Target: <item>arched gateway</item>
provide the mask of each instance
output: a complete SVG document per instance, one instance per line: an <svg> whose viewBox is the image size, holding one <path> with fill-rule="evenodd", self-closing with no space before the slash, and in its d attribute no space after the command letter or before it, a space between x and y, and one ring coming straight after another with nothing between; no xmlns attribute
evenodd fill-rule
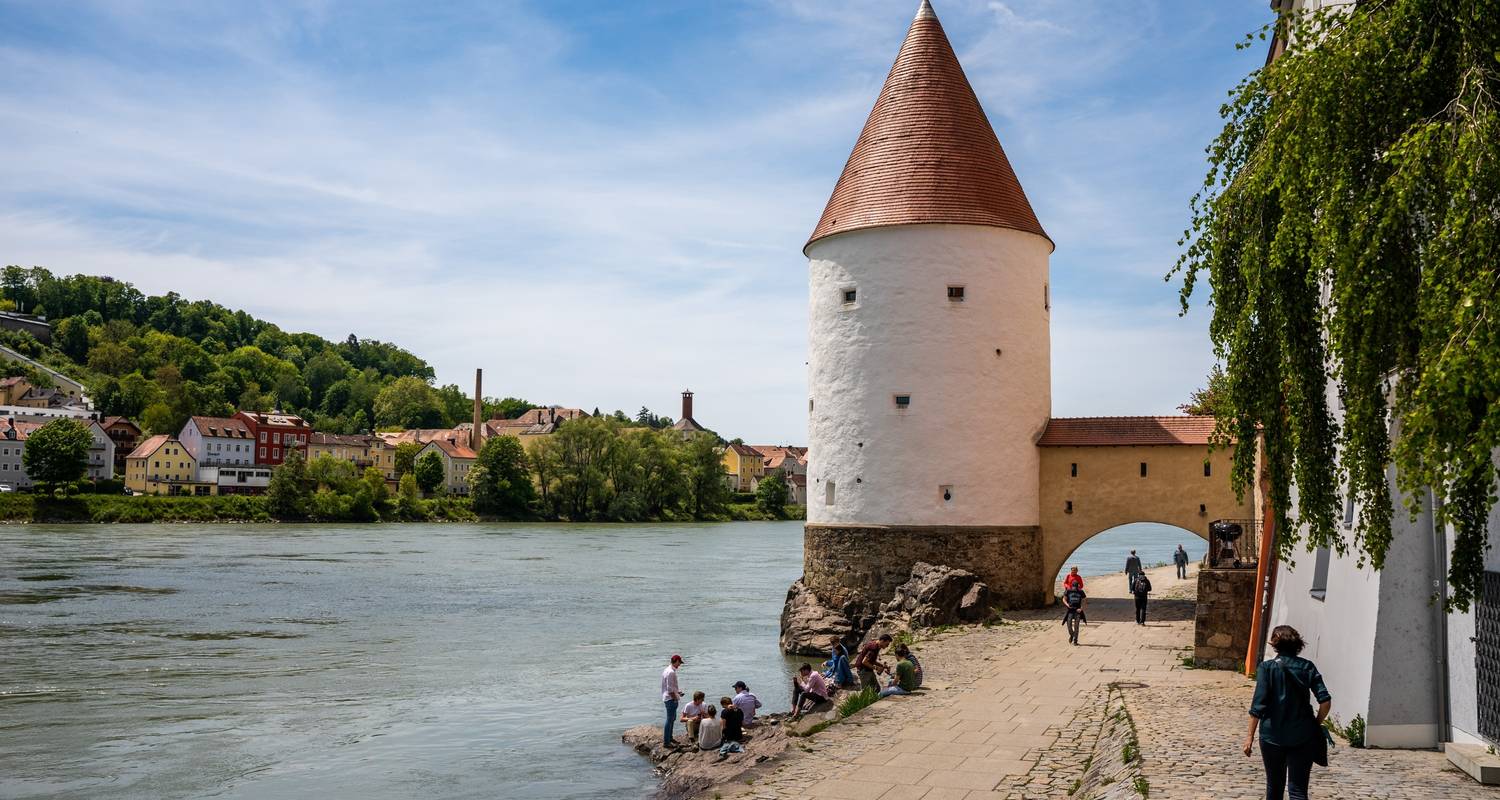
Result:
<svg viewBox="0 0 1500 800"><path fill-rule="evenodd" d="M1161 521L1206 535L1210 520L1251 515L1228 488L1229 449L1209 453L1212 419L1193 417L1051 419L1049 256L1053 249L928 0L923 1L843 173L804 251L809 260L810 296L808 520L802 585L789 596L788 608L809 602L859 627L922 560L979 573L1006 607L1032 607L1051 602L1051 578L1074 547L1095 533L1127 521Z"/></svg>

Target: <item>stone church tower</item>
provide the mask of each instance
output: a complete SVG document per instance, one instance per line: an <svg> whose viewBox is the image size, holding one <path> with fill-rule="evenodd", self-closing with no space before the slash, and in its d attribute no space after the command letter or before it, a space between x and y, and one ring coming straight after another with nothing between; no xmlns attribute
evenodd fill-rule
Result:
<svg viewBox="0 0 1500 800"><path fill-rule="evenodd" d="M1034 565L1040 557L1038 440L1050 416L1049 259L1052 248L929 2L924 0L824 212L804 250L810 267L809 476L804 583L822 603L854 619L866 615L923 560L966 568L981 575L1008 608L1045 603L1037 578L1016 565Z"/></svg>

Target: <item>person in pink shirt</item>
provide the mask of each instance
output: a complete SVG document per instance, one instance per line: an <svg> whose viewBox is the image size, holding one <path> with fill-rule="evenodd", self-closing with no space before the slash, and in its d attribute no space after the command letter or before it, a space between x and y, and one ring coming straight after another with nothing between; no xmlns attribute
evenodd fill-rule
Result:
<svg viewBox="0 0 1500 800"><path fill-rule="evenodd" d="M810 664L804 662L798 669L798 676L794 678L793 719L798 719L805 710L809 710L828 700L829 693L825 678L820 672L813 670Z"/></svg>

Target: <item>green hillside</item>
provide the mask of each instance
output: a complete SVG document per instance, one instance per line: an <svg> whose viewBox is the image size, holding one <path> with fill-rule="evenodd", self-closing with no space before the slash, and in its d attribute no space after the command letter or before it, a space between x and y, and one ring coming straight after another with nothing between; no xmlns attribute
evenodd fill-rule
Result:
<svg viewBox="0 0 1500 800"><path fill-rule="evenodd" d="M425 361L395 345L353 335L336 343L310 333L289 333L268 322L208 301L188 301L177 295L147 296L128 283L105 277L78 275L60 277L43 268L7 266L0 275L0 306L47 317L52 327L52 344L44 345L29 333L0 329L0 342L85 383L102 414L128 416L152 432L176 432L190 415L226 416L237 410L283 409L311 419L318 430L350 433L381 426L440 427L470 419L471 400L455 385L432 388L433 370ZM505 409L513 413L527 405L511 399Z"/></svg>

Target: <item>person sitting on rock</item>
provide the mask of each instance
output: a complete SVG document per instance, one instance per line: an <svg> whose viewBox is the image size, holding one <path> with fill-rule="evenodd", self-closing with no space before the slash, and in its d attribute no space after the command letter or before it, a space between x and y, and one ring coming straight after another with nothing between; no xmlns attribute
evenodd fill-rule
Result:
<svg viewBox="0 0 1500 800"><path fill-rule="evenodd" d="M845 688L853 686L855 682L854 675L850 667L848 648L843 644L841 637L835 635L830 638L831 655L829 660L823 665L828 668L821 674L836 688Z"/></svg>
<svg viewBox="0 0 1500 800"><path fill-rule="evenodd" d="M736 681L733 686L736 691L733 702L744 714L744 726L748 728L758 725L755 715L757 710L762 707L761 701L751 692L743 681Z"/></svg>
<svg viewBox="0 0 1500 800"><path fill-rule="evenodd" d="M829 692L823 675L813 670L810 664L804 662L799 668L797 677L794 677L793 704L792 719L797 719L808 710L828 701Z"/></svg>
<svg viewBox="0 0 1500 800"><path fill-rule="evenodd" d="M722 734L724 741L743 742L744 736L743 729L744 713L735 705L730 697L724 695L720 700L721 711L720 717L723 728Z"/></svg>
<svg viewBox="0 0 1500 800"><path fill-rule="evenodd" d="M695 691L692 697L692 702L683 708L680 718L686 725L688 731L689 741L698 741L700 721L707 716L707 710L713 708L704 702L705 698L705 693L701 691Z"/></svg>
<svg viewBox="0 0 1500 800"><path fill-rule="evenodd" d="M713 750L719 748L722 742L723 725L721 721L716 718L716 711L712 705L707 705L705 711L705 715L699 725L699 731L697 741L697 745L700 750Z"/></svg>
<svg viewBox="0 0 1500 800"><path fill-rule="evenodd" d="M898 646L897 654L899 658L895 668L895 673L887 687L880 692L880 697L911 694L918 686L915 667L910 658L909 649L905 654L901 653L905 646Z"/></svg>

